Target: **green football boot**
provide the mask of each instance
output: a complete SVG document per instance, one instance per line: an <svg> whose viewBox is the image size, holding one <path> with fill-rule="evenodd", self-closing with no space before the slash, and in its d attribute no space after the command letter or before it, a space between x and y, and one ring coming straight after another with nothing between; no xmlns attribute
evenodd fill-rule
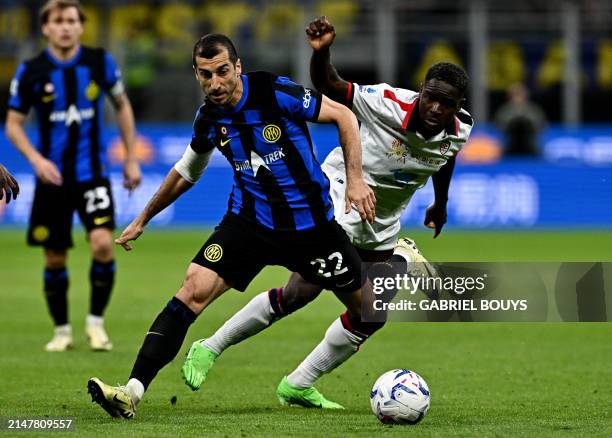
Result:
<svg viewBox="0 0 612 438"><path fill-rule="evenodd" d="M297 388L290 385L286 376L281 381L277 389L277 395L279 400L282 405L297 405L308 408L337 409L345 409L342 405L326 399L315 387L305 388Z"/></svg>
<svg viewBox="0 0 612 438"><path fill-rule="evenodd" d="M196 341L191 346L181 370L182 376L188 386L194 391L198 390L206 378L209 371L212 367L218 355L206 347L202 343L203 339Z"/></svg>

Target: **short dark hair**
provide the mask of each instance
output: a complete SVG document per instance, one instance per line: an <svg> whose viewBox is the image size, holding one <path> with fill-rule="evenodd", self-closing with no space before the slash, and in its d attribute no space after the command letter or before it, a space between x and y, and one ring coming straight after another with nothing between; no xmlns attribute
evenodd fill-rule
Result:
<svg viewBox="0 0 612 438"><path fill-rule="evenodd" d="M428 70L425 77L425 83L432 79L436 79L444 82L454 87L463 94L466 92L468 85L469 78L465 70L461 67L455 64L448 62L440 62L431 66Z"/></svg>
<svg viewBox="0 0 612 438"><path fill-rule="evenodd" d="M78 0L48 0L42 7L40 10L39 15L40 24L43 25L47 23L51 12L56 9L64 10L71 7L75 7L77 9L80 21L83 23L86 21L86 16L82 7L82 6Z"/></svg>
<svg viewBox="0 0 612 438"><path fill-rule="evenodd" d="M230 38L222 34L208 34L201 37L194 45L192 57L193 66L196 66L195 57L201 57L210 59L219 54L223 48L227 49L229 58L233 65L237 63L238 55L236 49Z"/></svg>

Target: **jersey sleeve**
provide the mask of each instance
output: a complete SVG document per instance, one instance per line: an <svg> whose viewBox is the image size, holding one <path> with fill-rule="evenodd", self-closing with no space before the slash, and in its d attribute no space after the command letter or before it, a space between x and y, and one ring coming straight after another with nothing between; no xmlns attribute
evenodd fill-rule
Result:
<svg viewBox="0 0 612 438"><path fill-rule="evenodd" d="M208 137L210 129L210 125L203 120L201 116L200 110L199 110L194 121L193 125L192 136L190 144L191 149L195 152L199 154L209 153L211 151L215 148L214 144Z"/></svg>
<svg viewBox="0 0 612 438"><path fill-rule="evenodd" d="M26 114L28 113L33 103L31 87L28 83L27 74L27 69L25 64L20 64L10 84L8 107L21 113Z"/></svg>
<svg viewBox="0 0 612 438"><path fill-rule="evenodd" d="M321 106L322 96L318 91L304 87L295 83L286 77L278 77L274 79L273 88L278 105L281 111L291 118L300 121L317 121Z"/></svg>
<svg viewBox="0 0 612 438"><path fill-rule="evenodd" d="M405 102L400 102L396 97L395 89L387 84L365 85L361 85L353 83L349 90L349 103L352 110L358 119L363 122L373 122L383 120L390 126L404 127L403 124L407 107Z"/></svg>
<svg viewBox="0 0 612 438"><path fill-rule="evenodd" d="M104 51L104 83L103 85L105 90L115 97L120 95L125 92L125 88L123 83L122 78L121 72L116 62L110 53Z"/></svg>

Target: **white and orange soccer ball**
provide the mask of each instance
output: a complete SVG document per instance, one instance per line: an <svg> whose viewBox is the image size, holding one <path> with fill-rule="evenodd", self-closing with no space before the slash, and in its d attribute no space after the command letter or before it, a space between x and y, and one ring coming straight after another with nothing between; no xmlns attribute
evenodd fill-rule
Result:
<svg viewBox="0 0 612 438"><path fill-rule="evenodd" d="M415 372L405 369L394 369L381 375L374 384L370 396L371 407L374 414L380 421L386 424L394 423L401 424L415 424L422 420L430 407L430 392L427 384L424 379Z"/></svg>

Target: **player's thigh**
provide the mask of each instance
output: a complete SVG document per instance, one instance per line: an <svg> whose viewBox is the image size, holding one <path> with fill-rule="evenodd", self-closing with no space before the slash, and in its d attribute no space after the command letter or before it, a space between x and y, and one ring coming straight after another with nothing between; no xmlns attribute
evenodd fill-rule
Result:
<svg viewBox="0 0 612 438"><path fill-rule="evenodd" d="M313 235L309 237L308 234L301 235L307 237L296 245L292 245L294 252L292 260L295 265L295 271L308 281L323 288L331 290L337 293L352 293L360 289L362 283L361 266L361 261L357 252L340 226L333 219L330 223L313 231Z"/></svg>
<svg viewBox="0 0 612 438"><path fill-rule="evenodd" d="M57 186L49 184L38 183L35 190L27 236L28 244L35 246L42 246L46 248L60 251L72 247L73 243L71 237L73 206L71 202L70 191L67 186Z"/></svg>
<svg viewBox="0 0 612 438"><path fill-rule="evenodd" d="M242 292L246 289L252 280L269 262L268 255L273 249L265 240L260 238L259 232L251 225L233 215L226 215L192 260L196 264L215 272L225 281L227 285Z"/></svg>
<svg viewBox="0 0 612 438"><path fill-rule="evenodd" d="M191 263L188 268L182 285L176 295L176 297L186 304L194 313L199 314L211 303L218 297L224 293L229 287L223 278L222 278L215 272L207 268L195 263Z"/></svg>
<svg viewBox="0 0 612 438"><path fill-rule="evenodd" d="M78 184L73 193L73 200L80 219L82 223L89 235L94 229L103 228L111 232L115 229L114 210L114 205L110 182L107 178L102 178Z"/></svg>

